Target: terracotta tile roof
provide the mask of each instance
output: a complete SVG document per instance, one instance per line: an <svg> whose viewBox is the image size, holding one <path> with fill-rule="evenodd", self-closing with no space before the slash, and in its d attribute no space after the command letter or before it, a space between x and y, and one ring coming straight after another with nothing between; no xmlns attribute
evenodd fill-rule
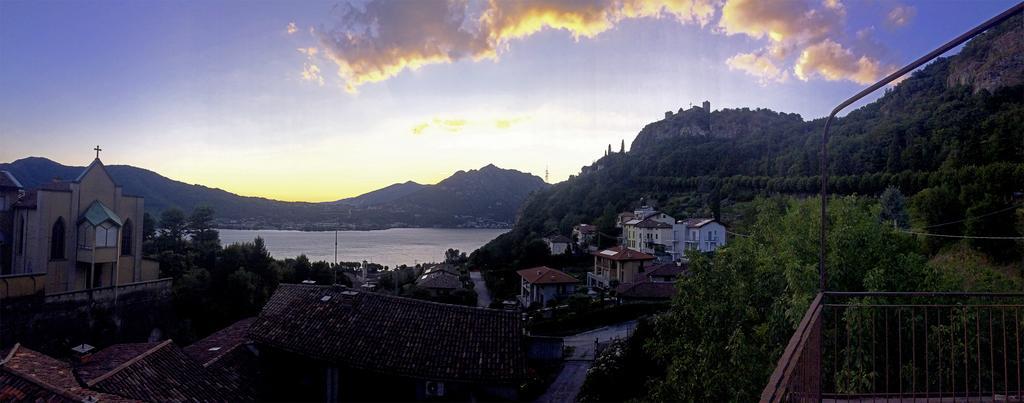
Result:
<svg viewBox="0 0 1024 403"><path fill-rule="evenodd" d="M236 322L188 346L183 348L183 351L202 365L208 366L248 341L247 335L250 326L256 317L250 317Z"/></svg>
<svg viewBox="0 0 1024 403"><path fill-rule="evenodd" d="M579 283L579 280L561 271L544 266L543 266L520 270L516 272L527 281L532 284L556 284Z"/></svg>
<svg viewBox="0 0 1024 403"><path fill-rule="evenodd" d="M622 246L617 246L606 249L591 254L599 257L619 261L632 261L655 260L654 256L627 248Z"/></svg>
<svg viewBox="0 0 1024 403"><path fill-rule="evenodd" d="M674 296L676 291L674 283L660 282L648 282L643 282L626 283L618 285L615 290L618 297L628 299L644 299L648 300L659 299L670 299Z"/></svg>
<svg viewBox="0 0 1024 403"><path fill-rule="evenodd" d="M456 276L460 276L460 272L451 264L443 263L445 264L438 264L428 267L424 270L424 274L432 273L437 272L444 272L452 274Z"/></svg>
<svg viewBox="0 0 1024 403"><path fill-rule="evenodd" d="M251 343L245 343L234 348L208 365L207 369L220 378L224 385L235 393L235 400L244 401L254 401L258 398L260 375L260 361L254 350L250 349Z"/></svg>
<svg viewBox="0 0 1024 403"><path fill-rule="evenodd" d="M458 276L442 271L435 271L422 276L416 281L416 285L423 288L442 289L455 289L462 288L463 284Z"/></svg>
<svg viewBox="0 0 1024 403"><path fill-rule="evenodd" d="M237 394L212 371L208 371L175 346L170 339L164 342L148 343L134 343L111 346L92 355L87 363L78 368L76 372L88 387L102 391L145 401L225 401L238 399ZM132 355L145 347L150 347L137 354Z"/></svg>
<svg viewBox="0 0 1024 403"><path fill-rule="evenodd" d="M29 380L6 370L0 367L0 402L24 402L28 401L45 402L76 402L80 400L71 398L39 385Z"/></svg>
<svg viewBox="0 0 1024 403"><path fill-rule="evenodd" d="M515 312L437 303L373 293L356 292L343 287L290 284L282 284L268 302L250 329L250 338L257 343L311 358L341 364L354 369L410 378L471 382L513 383L525 378L525 360L521 320Z"/></svg>
<svg viewBox="0 0 1024 403"><path fill-rule="evenodd" d="M681 220L681 224L682 223L689 227L693 227L698 228L711 223L717 221L712 218L688 218L690 219Z"/></svg>
<svg viewBox="0 0 1024 403"><path fill-rule="evenodd" d="M0 367L6 381L0 380L0 393L9 394L17 394L21 393L41 397L40 394L49 394L42 401L81 401L88 398L93 398L101 402L116 402L133 400L88 389L79 384L69 364L46 355L16 344L9 353ZM9 399L0 398L1 402Z"/></svg>
<svg viewBox="0 0 1024 403"><path fill-rule="evenodd" d="M670 224L648 218L635 224L638 228L673 228Z"/></svg>

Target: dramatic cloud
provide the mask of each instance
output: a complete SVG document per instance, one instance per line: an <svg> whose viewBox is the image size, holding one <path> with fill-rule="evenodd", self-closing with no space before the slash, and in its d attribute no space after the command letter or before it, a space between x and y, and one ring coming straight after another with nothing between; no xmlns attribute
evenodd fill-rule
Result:
<svg viewBox="0 0 1024 403"><path fill-rule="evenodd" d="M916 8L904 5L897 5L888 13L887 18L888 22L895 27L902 27L910 22L916 14Z"/></svg>
<svg viewBox="0 0 1024 403"><path fill-rule="evenodd" d="M415 70L423 66L466 59L474 60L493 59L509 40L526 37L545 29L567 30L574 38L592 37L610 29L626 18L672 18L685 23L707 24L716 11L711 0L674 0L662 2L639 0L502 1L492 0L486 3L473 3L462 0L423 0L404 2L378 0L359 5L345 3L335 7L332 27L313 30L325 55L338 66L338 73L348 91L353 92L362 84L386 80L406 70Z"/></svg>
<svg viewBox="0 0 1024 403"><path fill-rule="evenodd" d="M842 44L851 42L844 36L846 8L839 0L825 0L819 4L798 0L728 0L723 7L719 27L728 35L741 34L758 39L768 39L768 45L753 53L740 53L726 60L730 69L742 71L757 78L762 85L774 82L785 82L789 75L787 66L793 63L793 74L804 81L819 77L832 81L847 80L862 84L873 82L894 68L882 63L877 56L863 52L857 53L850 46ZM872 28L858 30L854 41L862 44L871 43ZM879 51L877 47L856 45L856 49ZM793 60L794 51L798 56Z"/></svg>
<svg viewBox="0 0 1024 403"><path fill-rule="evenodd" d="M848 80L861 84L869 84L875 82L885 74L893 70L893 66L882 65L879 61L865 56L857 56L841 45L829 39L808 47L803 51L798 59L794 68L795 75L802 80L806 81L815 76L819 76L831 81Z"/></svg>
<svg viewBox="0 0 1024 403"><path fill-rule="evenodd" d="M775 42L804 42L819 39L835 31L840 24L845 11L842 5L837 1L828 2L818 9L813 8L806 2L799 0L728 0L722 8L722 15L718 25L729 35L744 34L754 38L766 37Z"/></svg>
<svg viewBox="0 0 1024 403"><path fill-rule="evenodd" d="M742 71L758 78L761 85L766 85L773 82L785 82L789 77L789 73L785 70L781 68L769 57L762 53L742 53L729 58L726 62L730 69Z"/></svg>
<svg viewBox="0 0 1024 403"><path fill-rule="evenodd" d="M451 63L462 60L493 60L509 48L510 42L547 30L563 30L577 40L594 37L615 27L624 20L642 18L665 18L684 24L716 27L714 31L730 35L742 35L766 41L761 49L732 56L725 63L732 69L757 77L761 85L787 81L798 55L805 62L801 64L801 80L818 75L827 79L844 79L861 82L870 70L881 65L873 55L850 53L857 49L871 49L863 46L852 47L843 37L847 9L841 0L521 0L430 0L402 1L370 0L356 3L348 2L334 6L329 24L310 30L319 44L308 57L303 76L322 83L316 61L331 63L337 67L337 75L347 91L355 93L361 85L386 80L402 73L433 64ZM814 56L829 54L826 40L843 50L856 64L841 68ZM717 25L712 23L718 13ZM296 28L292 22L289 32Z"/></svg>

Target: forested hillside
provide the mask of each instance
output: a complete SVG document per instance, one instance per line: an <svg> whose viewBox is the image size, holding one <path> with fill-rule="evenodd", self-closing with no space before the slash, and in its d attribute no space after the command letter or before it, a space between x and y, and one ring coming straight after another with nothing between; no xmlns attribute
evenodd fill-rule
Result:
<svg viewBox="0 0 1024 403"><path fill-rule="evenodd" d="M1012 214L987 214L1024 202L1024 86L1021 82L1018 67L1022 25L1020 16L970 42L959 55L937 60L890 89L878 100L835 121L830 142L830 189L835 194L877 195L894 185L909 198L914 227L940 234L1002 236L1019 236ZM515 228L473 254L473 263L481 269L506 272L535 259L533 241L553 230L567 235L575 223L590 222L599 225L605 233L614 233L613 222L616 213L632 208L642 196L677 217L715 214L739 231L754 220L745 205L756 197L777 194L806 195L818 192L818 155L824 119L805 121L799 116L760 109L730 109L708 112L695 107L644 127L627 153L611 153L568 180L534 196L524 205ZM974 244L999 262L1016 261L1021 252L1012 240L978 242ZM1010 62L1001 61L1007 41L1017 47ZM932 253L952 241L935 238L927 243Z"/></svg>

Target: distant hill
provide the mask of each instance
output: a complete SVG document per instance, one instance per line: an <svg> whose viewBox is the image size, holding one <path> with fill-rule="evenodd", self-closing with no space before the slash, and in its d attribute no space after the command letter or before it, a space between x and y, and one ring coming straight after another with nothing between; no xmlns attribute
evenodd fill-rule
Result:
<svg viewBox="0 0 1024 403"><path fill-rule="evenodd" d="M418 191L428 186L411 181L403 183L398 183L354 197L339 200L332 203L360 207L364 207L372 205L377 205L391 202L410 194Z"/></svg>
<svg viewBox="0 0 1024 403"><path fill-rule="evenodd" d="M411 181L393 185L355 197L327 203L288 202L256 197L241 196L219 189L176 181L149 170L126 165L108 165L107 169L125 193L145 197L147 212L156 215L165 209L178 208L187 212L197 206L207 205L215 209L220 226L242 228L330 229L337 227L352 229L374 229L396 227L506 227L511 225L521 203L532 192L548 186L539 177L513 170L505 170L489 165L479 170L460 171L436 185L423 185ZM9 163L0 163L0 170L11 171L26 188L33 188L55 180L74 180L85 167L63 165L45 158L29 157Z"/></svg>

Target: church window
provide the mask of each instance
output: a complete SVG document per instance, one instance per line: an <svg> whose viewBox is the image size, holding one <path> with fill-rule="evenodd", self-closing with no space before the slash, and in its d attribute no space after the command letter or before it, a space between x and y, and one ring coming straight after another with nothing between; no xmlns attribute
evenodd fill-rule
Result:
<svg viewBox="0 0 1024 403"><path fill-rule="evenodd" d="M61 217L53 224L50 241L50 259L53 260L65 259L65 226L63 218Z"/></svg>
<svg viewBox="0 0 1024 403"><path fill-rule="evenodd" d="M122 255L132 255L132 249L133 231L132 222L129 218L122 227L121 252Z"/></svg>
<svg viewBox="0 0 1024 403"><path fill-rule="evenodd" d="M96 227L95 247L117 247L118 228L108 222L104 222L100 226Z"/></svg>

